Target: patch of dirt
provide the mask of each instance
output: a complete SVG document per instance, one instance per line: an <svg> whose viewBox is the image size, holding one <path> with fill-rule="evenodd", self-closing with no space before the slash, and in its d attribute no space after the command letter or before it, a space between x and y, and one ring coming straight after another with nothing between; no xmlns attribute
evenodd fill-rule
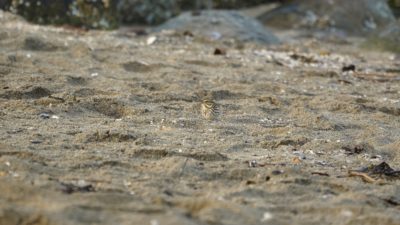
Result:
<svg viewBox="0 0 400 225"><path fill-rule="evenodd" d="M392 69L388 77L385 68L399 68L391 53L365 51L356 47L360 40L350 39L347 43L321 42L305 37L280 45L271 46L227 40L204 41L169 32L153 34L157 40L147 45L149 36L120 36L118 32L94 31L79 33L61 28L37 26L16 20L3 23L0 47L0 224L100 224L199 224L324 224L398 224L400 195L398 172L400 168L400 72ZM215 120L205 120L200 113L201 99L210 96L218 106L220 113ZM225 49L225 55L213 55L216 48ZM347 65L356 65L354 70L342 71ZM287 33L277 33L285 38Z"/></svg>

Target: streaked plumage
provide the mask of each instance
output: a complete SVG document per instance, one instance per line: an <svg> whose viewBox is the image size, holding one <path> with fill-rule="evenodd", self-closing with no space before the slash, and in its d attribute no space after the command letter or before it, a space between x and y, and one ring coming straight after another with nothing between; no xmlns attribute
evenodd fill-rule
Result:
<svg viewBox="0 0 400 225"><path fill-rule="evenodd" d="M202 100L201 108L201 112L202 116L206 119L213 119L217 116L218 112L218 107L216 103L209 99L206 99Z"/></svg>

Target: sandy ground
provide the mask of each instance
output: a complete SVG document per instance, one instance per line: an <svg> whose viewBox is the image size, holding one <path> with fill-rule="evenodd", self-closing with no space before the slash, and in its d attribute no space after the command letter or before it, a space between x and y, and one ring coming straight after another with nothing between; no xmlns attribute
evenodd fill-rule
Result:
<svg viewBox="0 0 400 225"><path fill-rule="evenodd" d="M400 174L373 176L349 176L349 171L358 170L385 162L395 169L400 169L400 67L398 58L390 53L367 52L356 47L357 40L351 41L332 39L323 42L306 37L293 40L293 34L281 33L280 37L292 41L290 45L268 46L224 40L214 41L172 33L157 34L156 39L125 32L84 31L31 25L16 20L3 18L0 33L0 225L89 224L147 224L156 225L175 224L400 224ZM200 117L200 100L206 95L212 96L220 108L220 115L212 121ZM342 66L355 65L356 71L342 72ZM214 55L215 48L226 49L226 55Z"/></svg>

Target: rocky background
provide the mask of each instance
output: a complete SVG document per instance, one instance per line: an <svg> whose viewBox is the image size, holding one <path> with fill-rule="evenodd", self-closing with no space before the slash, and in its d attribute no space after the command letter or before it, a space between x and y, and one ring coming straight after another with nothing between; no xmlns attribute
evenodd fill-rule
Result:
<svg viewBox="0 0 400 225"><path fill-rule="evenodd" d="M90 1L86 0L68 0L58 1L36 0L0 0L0 8L21 15L29 21L42 24L71 25L86 28L114 29L122 25L134 24L139 25L154 25L162 23L167 20L186 11L195 11L205 9L236 9L253 7L273 3L275 4L266 10L259 10L257 17L264 25L284 29L288 29L329 30L338 34L365 35L370 37L366 45L387 50L400 51L397 43L399 39L399 24L395 18L399 16L400 2L396 0L362 0L358 1L332 0L323 1L315 0L256 0L252 1L236 0L198 0L194 1L184 0L97 0Z"/></svg>
<svg viewBox="0 0 400 225"><path fill-rule="evenodd" d="M332 0L328 1L308 0L304 1L298 0L254 0L250 1L238 0L197 0L193 1L185 0L90 0L66 0L58 1L36 0L0 0L0 8L20 14L30 21L41 23L68 24L83 25L91 27L108 28L112 28L118 26L119 22L131 24L158 24L185 11L207 9L236 9L252 7L270 3L276 3L282 6L273 13L268 13L260 17L264 21L275 26L283 26L287 27L303 25L310 26L326 26L338 23L338 25L356 28L355 24L360 22L357 19L353 20L346 20L350 17L354 18L356 17L368 20L374 19L377 21L369 21L370 24L365 24L365 29L371 29L374 23L380 24L385 22L391 17L393 17L392 12L397 16L400 5L398 0L358 1ZM99 20L106 20L108 23L101 24ZM366 16L367 12L373 13Z"/></svg>
<svg viewBox="0 0 400 225"><path fill-rule="evenodd" d="M116 28L120 22L134 24L148 24L152 25L161 23L170 18L184 11L216 8L221 9L234 9L253 6L274 1L270 0L254 0L250 1L236 0L194 0L100 0L63 0L58 1L36 0L0 0L0 8L14 12L21 15L31 21L44 24L66 24L81 25L93 28L102 28L109 29Z"/></svg>
<svg viewBox="0 0 400 225"><path fill-rule="evenodd" d="M238 0L210 1L143 1L131 0L109 1L20 1L0 1L0 7L9 10L0 12L0 225L26 225L147 224L151 225L178 224L367 224L398 225L400 218L400 73L398 1L370 0L347 1L341 0L243 1ZM200 108L201 100L207 97L213 99L219 108L216 118L211 120L201 117Z"/></svg>

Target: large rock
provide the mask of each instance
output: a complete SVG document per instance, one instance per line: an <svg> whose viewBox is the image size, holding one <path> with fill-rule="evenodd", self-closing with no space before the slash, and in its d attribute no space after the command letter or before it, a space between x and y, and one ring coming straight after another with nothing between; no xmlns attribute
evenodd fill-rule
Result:
<svg viewBox="0 0 400 225"><path fill-rule="evenodd" d="M275 44L279 42L275 36L260 23L254 19L243 15L237 11L223 10L207 10L197 13L186 12L170 20L156 28L155 31L168 30L174 30L182 32L189 31L196 35L208 37L212 39L227 38L235 39L241 41L253 41L268 44Z"/></svg>
<svg viewBox="0 0 400 225"><path fill-rule="evenodd" d="M348 34L359 35L371 34L386 26L386 25L395 21L395 17L389 7L386 0L358 0L354 1L344 0L293 0L286 3L274 10L261 15L259 18L264 24L271 26L283 28L299 28L326 29L343 31Z"/></svg>
<svg viewBox="0 0 400 225"><path fill-rule="evenodd" d="M278 0L118 0L118 11L121 18L122 22L126 23L143 24L160 24L184 11L208 9L235 9L253 6L265 3L273 2Z"/></svg>

